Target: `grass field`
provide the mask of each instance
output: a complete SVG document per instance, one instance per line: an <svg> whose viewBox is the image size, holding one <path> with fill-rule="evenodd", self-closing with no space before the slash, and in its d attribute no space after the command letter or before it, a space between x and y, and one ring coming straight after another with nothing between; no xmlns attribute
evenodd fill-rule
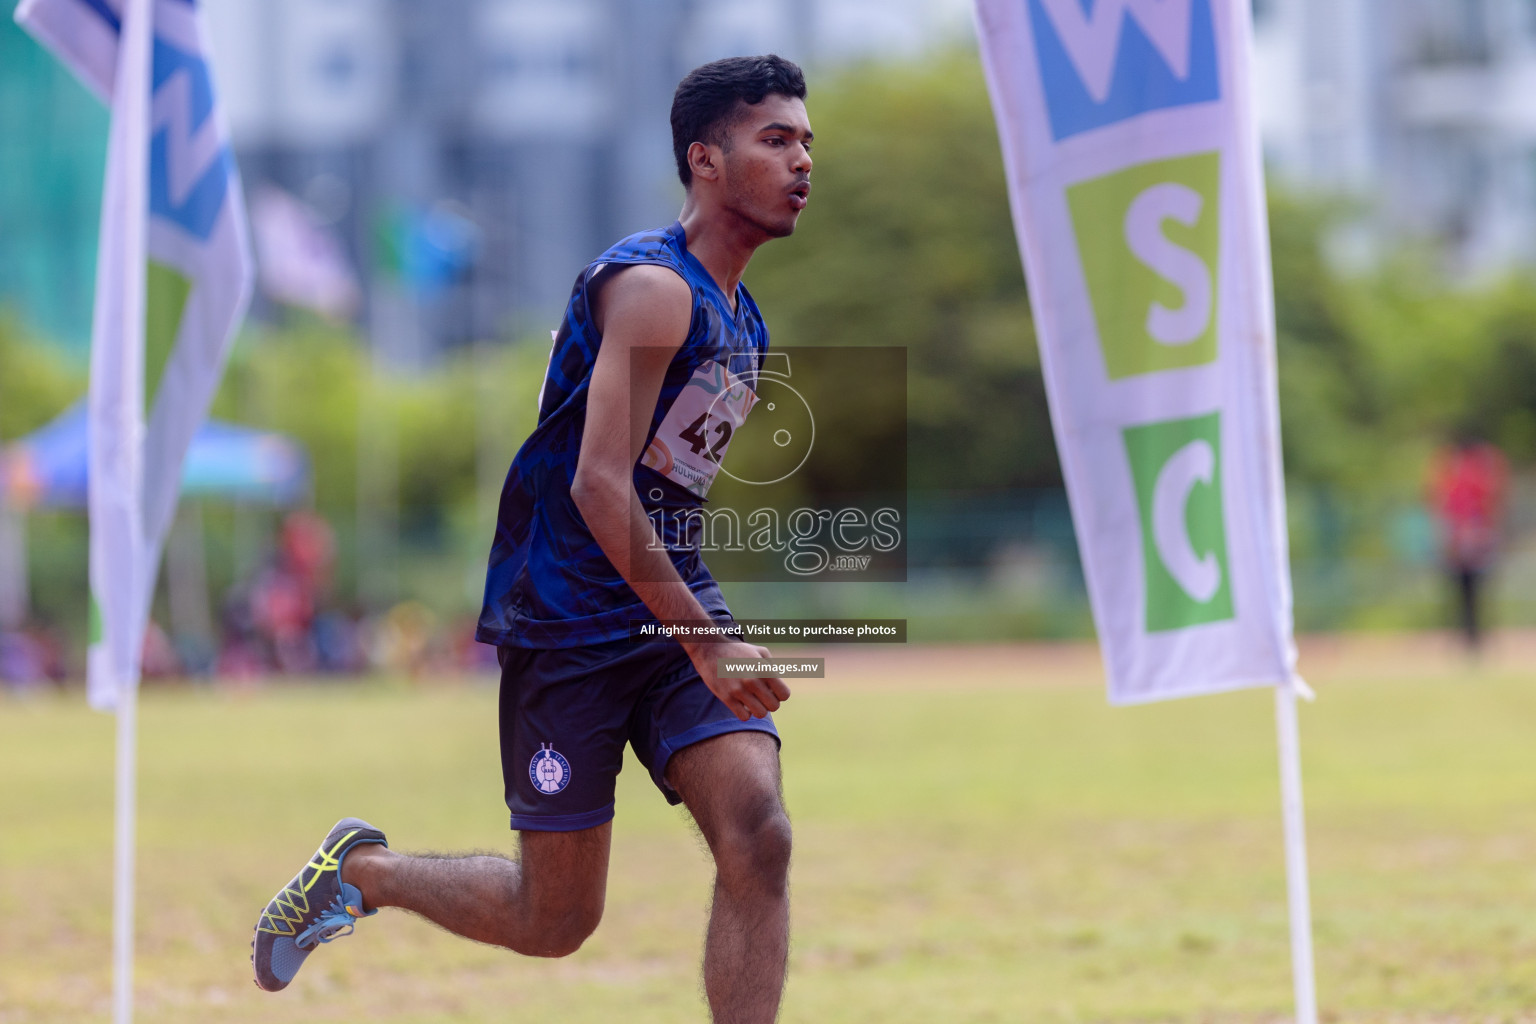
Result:
<svg viewBox="0 0 1536 1024"><path fill-rule="evenodd" d="M1093 651L1082 647L829 651L829 679L802 682L782 714L787 794L796 828L794 950L783 1020L807 1024L1104 1021L1274 1022L1288 1016L1290 985L1272 706L1267 690L1121 710L1105 705ZM388 910L312 960L288 992L263 995L250 982L246 948L255 914L342 813L374 819L401 849L511 848L500 793L492 686L474 682L428 686L371 683L146 693L142 714L138 1004L142 1022L705 1021L695 973L710 867L686 824L632 764L621 777L607 918L587 947L565 962L535 962L452 938L420 920ZM1431 640L1316 643L1302 662L1321 698L1301 714L1321 1001L1328 1021L1409 1022L1536 1021L1536 641L1517 640L1474 672ZM74 696L0 700L0 1022L106 1020L109 988L112 722Z"/></svg>

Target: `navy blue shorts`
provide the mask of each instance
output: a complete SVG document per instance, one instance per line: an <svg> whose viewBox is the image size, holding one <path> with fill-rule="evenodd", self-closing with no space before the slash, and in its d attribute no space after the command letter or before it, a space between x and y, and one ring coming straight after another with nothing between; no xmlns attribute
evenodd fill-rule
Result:
<svg viewBox="0 0 1536 1024"><path fill-rule="evenodd" d="M598 826L614 817L615 782L622 766L624 744L628 742L670 804L682 802L664 777L671 754L689 745L733 731L759 731L778 737L771 718L739 720L705 685L680 645L668 639L640 643L625 639L581 648L542 649L498 647L502 673L499 707L501 751L506 799L514 830L571 831Z"/></svg>

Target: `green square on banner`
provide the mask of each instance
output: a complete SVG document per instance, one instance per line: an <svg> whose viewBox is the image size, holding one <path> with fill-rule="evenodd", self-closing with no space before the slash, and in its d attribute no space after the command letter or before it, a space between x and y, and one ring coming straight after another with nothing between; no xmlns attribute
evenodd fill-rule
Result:
<svg viewBox="0 0 1536 1024"><path fill-rule="evenodd" d="M1214 362L1217 357L1216 307L1219 291L1220 157L1214 152L1143 164L1068 187L1067 196L1108 375L1114 379Z"/></svg>
<svg viewBox="0 0 1536 1024"><path fill-rule="evenodd" d="M1125 428L1124 436L1138 499L1145 570L1146 630L1152 633L1234 618L1222 497L1220 413L1202 416Z"/></svg>
<svg viewBox="0 0 1536 1024"><path fill-rule="evenodd" d="M146 401L152 401L177 338L193 282L173 267L155 260L148 260L146 276L145 375Z"/></svg>

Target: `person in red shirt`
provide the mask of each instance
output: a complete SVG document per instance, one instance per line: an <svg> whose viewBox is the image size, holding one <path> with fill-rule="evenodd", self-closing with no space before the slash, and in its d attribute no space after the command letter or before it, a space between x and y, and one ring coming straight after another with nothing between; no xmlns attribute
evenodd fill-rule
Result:
<svg viewBox="0 0 1536 1024"><path fill-rule="evenodd" d="M1457 595L1460 628L1468 648L1476 651L1482 639L1479 598L1481 586L1497 555L1507 487L1508 470L1504 457L1494 446L1466 433L1436 455L1430 478L1430 503L1440 528L1442 560Z"/></svg>

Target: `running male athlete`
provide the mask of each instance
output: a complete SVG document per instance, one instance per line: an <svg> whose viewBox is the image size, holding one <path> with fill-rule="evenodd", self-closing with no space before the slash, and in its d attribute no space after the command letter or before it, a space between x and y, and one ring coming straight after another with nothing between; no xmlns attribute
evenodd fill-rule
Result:
<svg viewBox="0 0 1536 1024"><path fill-rule="evenodd" d="M263 911L252 949L257 984L268 991L285 988L309 953L383 906L405 907L460 935L538 957L574 953L598 925L604 905L615 781L627 740L669 802L686 804L707 842L717 869L703 968L707 999L717 1024L773 1021L777 1014L787 961L790 825L782 804L777 737L770 715L790 693L778 677L720 678L719 658L761 659L768 651L737 640L635 642L637 627L657 620L730 621L730 613L698 552L700 517L682 514L701 505L730 437L750 409L768 335L740 278L759 245L792 233L810 195L811 145L802 72L790 61L770 56L721 60L693 70L678 87L671 114L674 153L687 196L677 223L621 240L579 274L554 345L540 398L539 424L513 461L505 486L477 637L499 647L501 744L506 797L521 856L405 856L388 850L383 833L360 819L342 819L313 858Z"/></svg>

